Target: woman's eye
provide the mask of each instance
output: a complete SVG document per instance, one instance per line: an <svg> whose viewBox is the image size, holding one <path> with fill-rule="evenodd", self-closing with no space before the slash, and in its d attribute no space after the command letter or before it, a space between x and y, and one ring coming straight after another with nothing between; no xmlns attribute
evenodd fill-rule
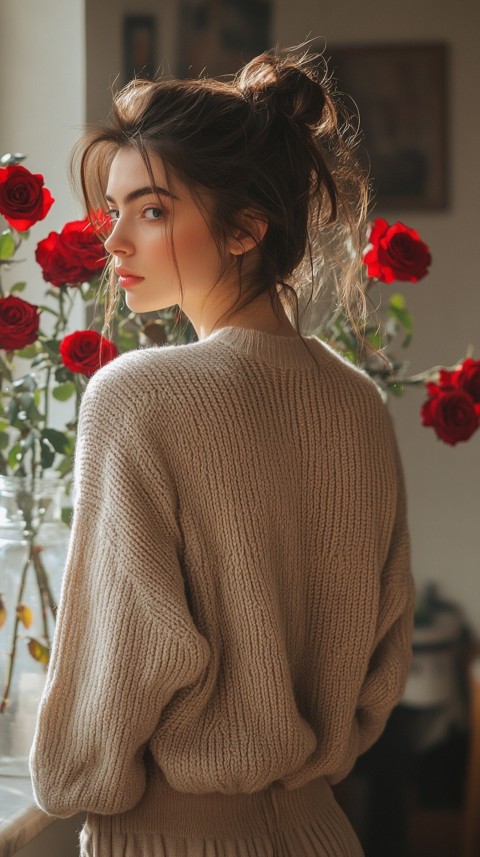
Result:
<svg viewBox="0 0 480 857"><path fill-rule="evenodd" d="M118 210L110 209L109 209L105 211L105 214L108 219L109 217L111 221L117 221L119 217L119 213Z"/></svg>
<svg viewBox="0 0 480 857"><path fill-rule="evenodd" d="M164 215L164 210L158 207L150 207L144 210L144 216L149 220L156 220L162 218Z"/></svg>

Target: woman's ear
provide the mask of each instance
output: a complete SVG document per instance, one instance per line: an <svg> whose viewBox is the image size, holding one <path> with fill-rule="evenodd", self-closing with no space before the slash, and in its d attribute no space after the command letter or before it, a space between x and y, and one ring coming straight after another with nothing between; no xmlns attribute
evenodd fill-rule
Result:
<svg viewBox="0 0 480 857"><path fill-rule="evenodd" d="M252 210L243 210L237 216L237 227L227 241L227 249L233 255L241 255L255 248L262 240L268 228L268 222L263 214Z"/></svg>

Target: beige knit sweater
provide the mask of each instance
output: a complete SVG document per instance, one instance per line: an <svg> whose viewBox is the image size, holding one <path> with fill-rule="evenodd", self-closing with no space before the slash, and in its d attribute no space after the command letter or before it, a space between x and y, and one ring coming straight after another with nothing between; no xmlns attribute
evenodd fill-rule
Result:
<svg viewBox="0 0 480 857"><path fill-rule="evenodd" d="M323 775L333 783L346 776L358 756L376 740L404 688L410 657L413 598L403 479L390 418L374 383L312 336L307 339L321 364L319 369L300 340L242 328L224 327L198 343L140 350L121 356L98 372L90 382L82 402L75 475L76 495L72 532L51 659L30 760L35 798L46 813L66 817L82 810L101 815L121 814L141 802L146 782L145 749L171 787L184 792L255 792L278 780L291 790Z"/></svg>

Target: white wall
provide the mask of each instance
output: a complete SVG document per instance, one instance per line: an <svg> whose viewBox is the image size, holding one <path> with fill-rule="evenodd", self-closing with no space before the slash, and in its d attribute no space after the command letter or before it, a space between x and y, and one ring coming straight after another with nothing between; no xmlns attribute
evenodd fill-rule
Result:
<svg viewBox="0 0 480 857"><path fill-rule="evenodd" d="M56 201L46 219L35 226L27 246L44 237L49 231L60 229L65 221L77 216L80 210L70 191L67 178L67 162L71 147L81 132L85 119L85 45L84 0L2 0L0 7L0 109L2 120L0 126L0 151L19 151L29 156L24 164L30 171L42 173Z"/></svg>
<svg viewBox="0 0 480 857"><path fill-rule="evenodd" d="M79 216L82 208L71 192L68 177L68 159L72 145L80 134L85 122L85 54L84 0L41 0L1 0L0 9L0 152L14 151L28 155L23 165L34 173L41 173L55 200L46 218L33 227L29 238L17 256L26 260L13 269L10 276L27 281L27 290L21 295L35 303L42 300L48 287L34 258L35 245L52 231L59 231L65 223ZM80 307L75 317L80 321Z"/></svg>
<svg viewBox="0 0 480 857"><path fill-rule="evenodd" d="M475 0L405 0L400 5L394 0L315 2L308 0L276 0L272 41L291 46L311 36L326 40L329 44L444 41L450 46L451 72L449 123L451 158L451 203L448 210L433 212L401 212L401 219L418 229L434 254L431 274L419 284L406 286L403 290L415 318L414 341L406 353L414 372L439 364L449 365L464 357L467 344L475 345L475 357L480 358L479 216L480 180L477 148L480 137L477 85L480 75L478 36L480 29L480 4ZM432 580L440 581L445 596L459 600L473 626L480 633L480 552L476 536L480 526L480 431L469 442L452 448L437 440L432 430L421 427L419 412L424 393L410 389L402 400L391 402L405 467L409 498L414 570L418 584ZM121 22L124 12L157 12L159 28L159 58L173 66L177 39L176 0L99 3L95 0L87 0L88 112L90 120L105 116L109 106L108 83L121 69ZM397 219L391 211L388 218ZM385 287L388 295L393 287Z"/></svg>
<svg viewBox="0 0 480 857"><path fill-rule="evenodd" d="M55 200L46 218L32 227L29 238L17 254L23 261L5 275L5 284L20 280L28 282L27 289L21 296L34 303L41 303L49 286L45 282L34 256L36 245L52 231L59 231L66 222L82 216L79 202L73 198L68 179L68 159L72 145L81 132L85 122L85 69L86 61L84 0L0 0L0 153L20 152L28 156L22 164L32 172L42 174ZM71 415L70 403L62 407L55 402L51 414L60 427ZM84 326L83 309L80 301L71 316L72 328Z"/></svg>

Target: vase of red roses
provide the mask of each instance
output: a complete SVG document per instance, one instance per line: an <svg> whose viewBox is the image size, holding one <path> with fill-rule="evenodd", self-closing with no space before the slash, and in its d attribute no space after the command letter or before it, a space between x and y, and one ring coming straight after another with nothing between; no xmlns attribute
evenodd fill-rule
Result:
<svg viewBox="0 0 480 857"><path fill-rule="evenodd" d="M105 227L105 214L66 223L60 232L51 231L37 242L35 252L39 282L35 284L35 300L27 300L23 295L27 284L14 276L20 263L16 257L33 228L37 230L55 202L41 175L32 173L22 165L23 155L8 155L0 159L0 212L7 224L0 234L0 567L2 574L0 581L0 774L28 775L28 755L33 733L35 714L45 678L64 563L68 546L70 510L68 500L80 399L92 375L121 352L154 342L189 341L193 338L191 326L180 327L183 317L177 308L148 317L132 315L125 306L120 307L115 318L113 339L102 336L102 308L97 306L98 289L105 265L105 253L99 231ZM88 323L81 329L72 328L72 314L80 304Z"/></svg>

